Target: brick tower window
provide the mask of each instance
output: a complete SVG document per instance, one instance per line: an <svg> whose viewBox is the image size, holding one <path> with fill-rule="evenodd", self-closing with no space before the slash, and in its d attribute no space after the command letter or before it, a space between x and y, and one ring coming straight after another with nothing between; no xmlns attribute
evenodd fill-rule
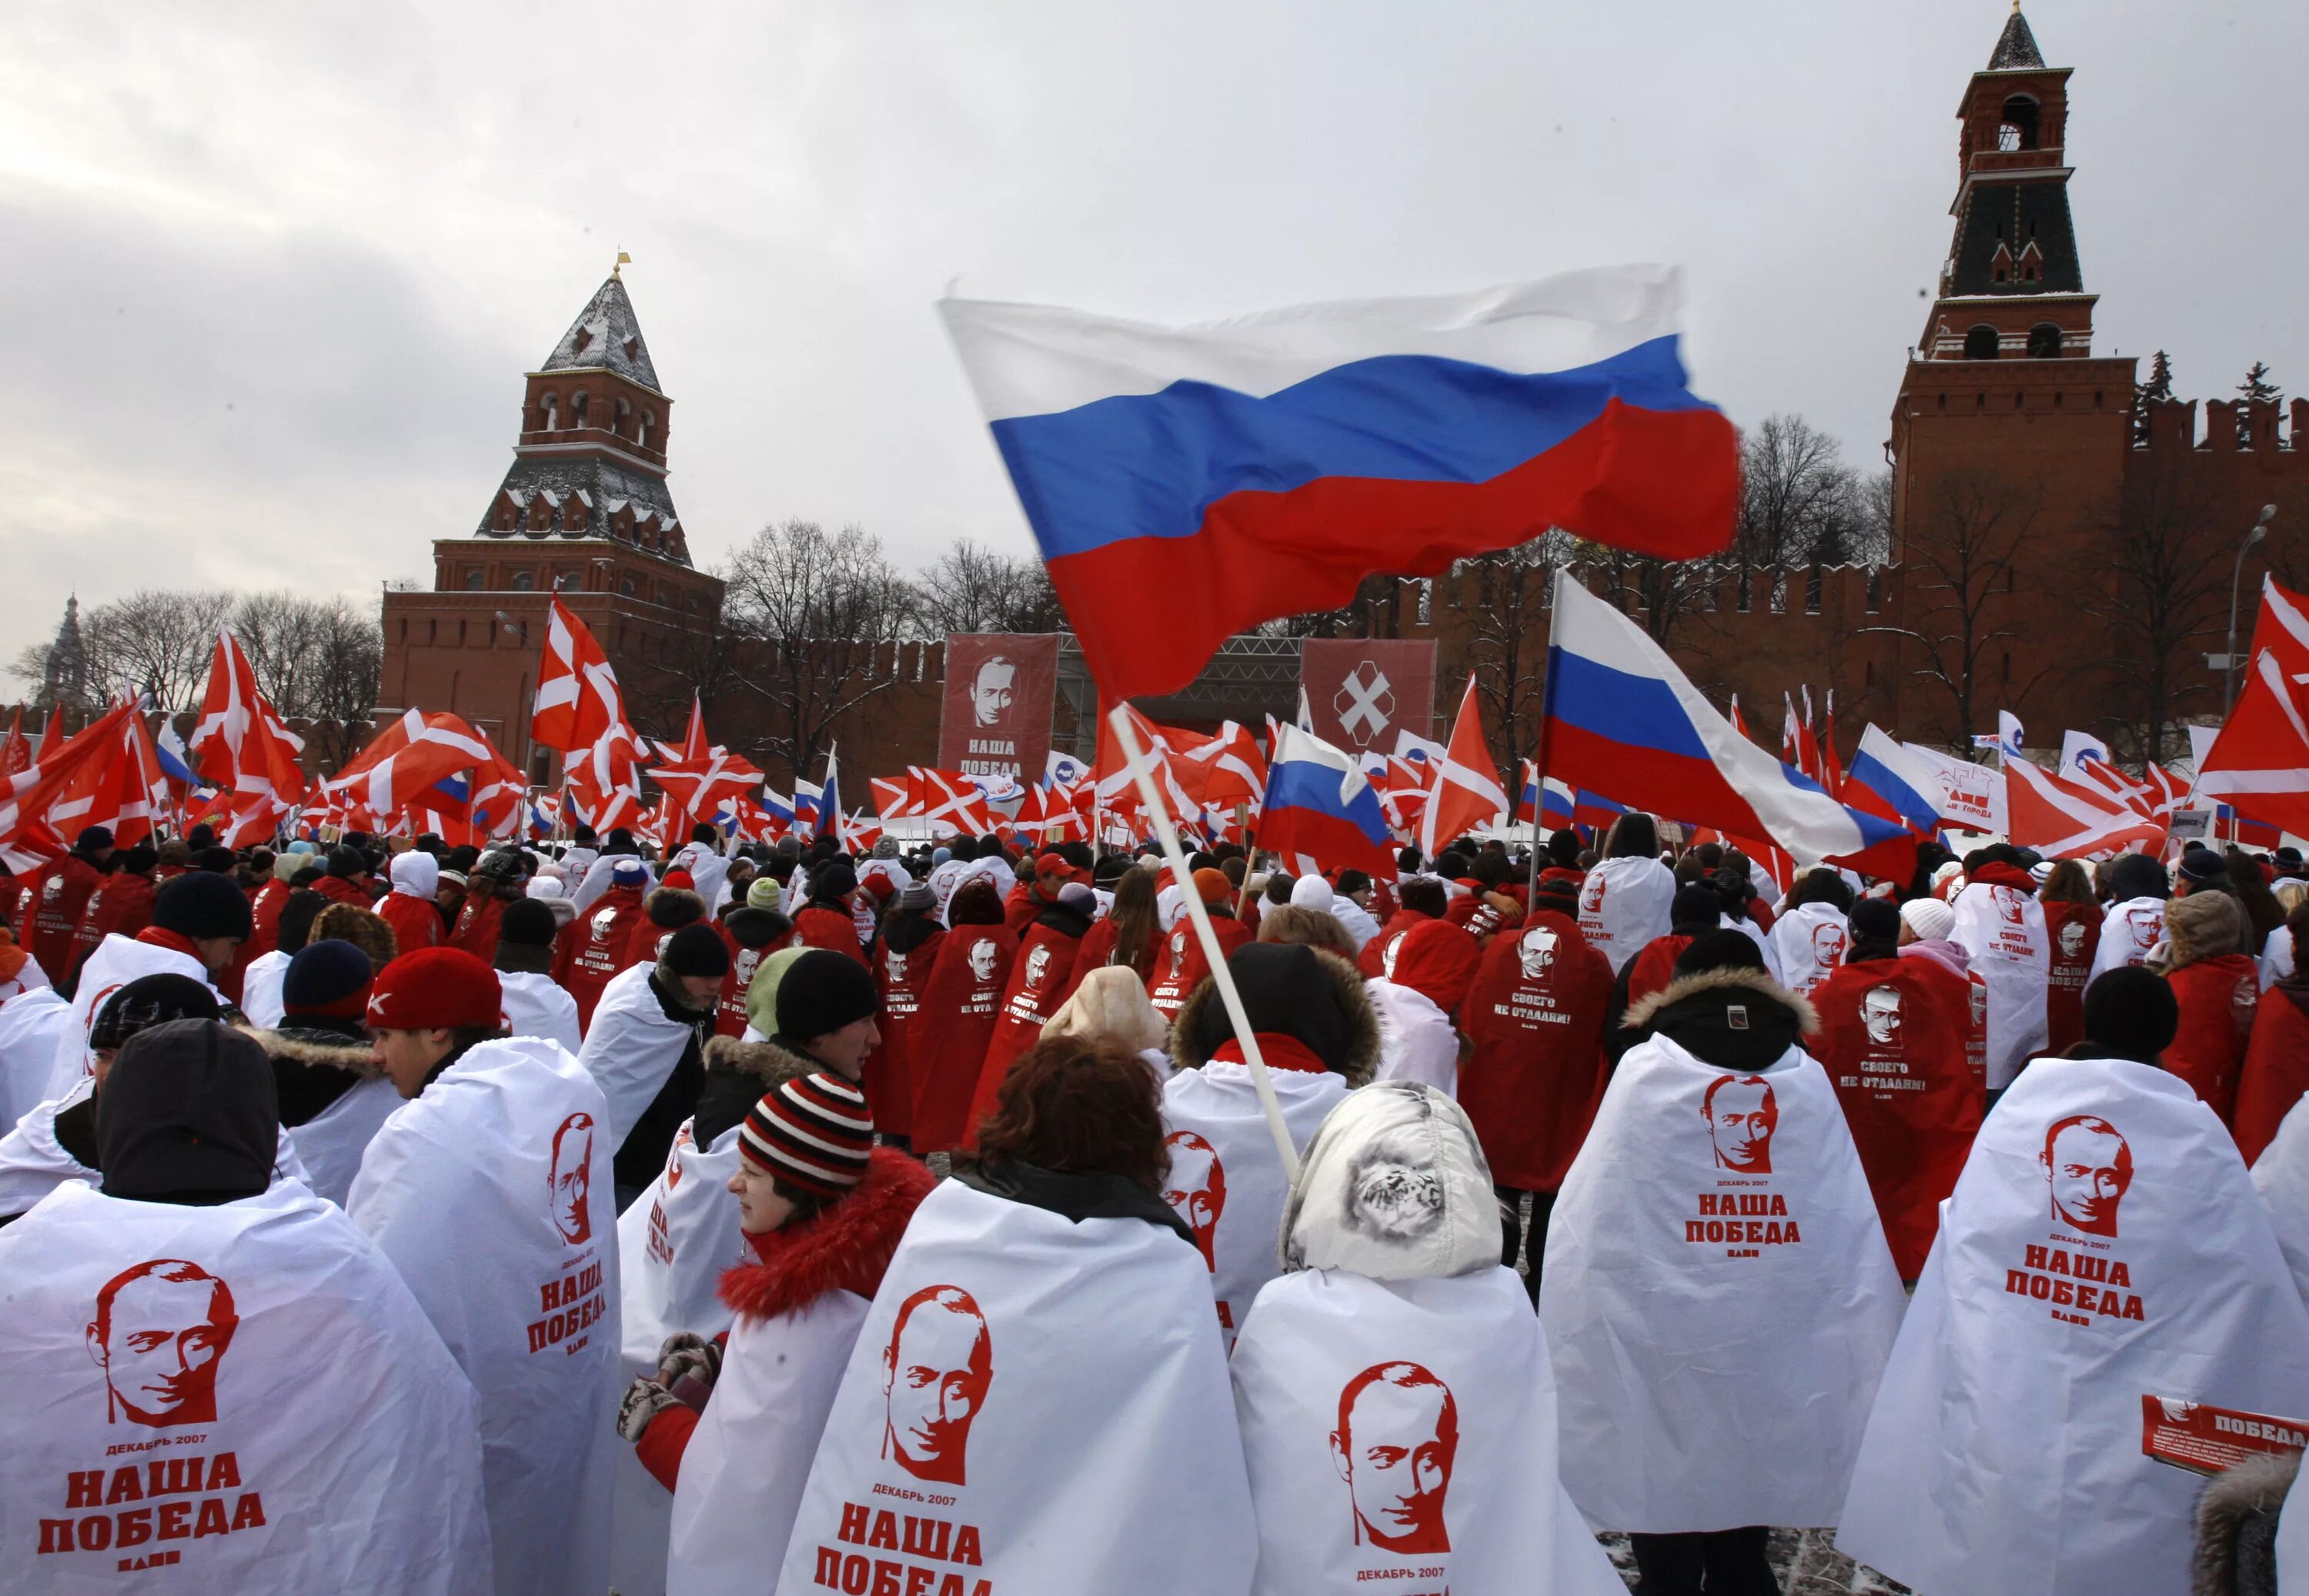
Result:
<svg viewBox="0 0 2309 1596"><path fill-rule="evenodd" d="M526 569L513 572L509 584L512 590L517 591L529 591L533 590L534 582L533 572Z"/></svg>
<svg viewBox="0 0 2309 1596"><path fill-rule="evenodd" d="M2039 323L2031 327L2028 335L2027 352L2030 358L2053 358L2061 357L2063 341L2062 330L2052 323Z"/></svg>
<svg viewBox="0 0 2309 1596"><path fill-rule="evenodd" d="M2028 96L2016 95L2007 99L2002 108L1998 135L1998 150L2004 151L2032 151L2039 148L2039 120L2037 101Z"/></svg>
<svg viewBox="0 0 2309 1596"><path fill-rule="evenodd" d="M1976 360L1994 359L1998 358L2000 342L1998 332L1994 326L1984 324L1972 326L1967 332L1965 342L1965 358Z"/></svg>

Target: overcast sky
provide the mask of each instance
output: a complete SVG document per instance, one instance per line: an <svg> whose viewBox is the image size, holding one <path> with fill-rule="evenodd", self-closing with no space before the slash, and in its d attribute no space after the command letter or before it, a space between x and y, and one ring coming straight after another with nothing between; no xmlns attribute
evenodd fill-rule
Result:
<svg viewBox="0 0 2309 1596"><path fill-rule="evenodd" d="M1334 297L1454 290L1617 260L1672 260L1688 268L1692 385L1743 423L1794 410L1838 436L1855 463L1878 464L1890 402L1950 237L1959 98L2005 21L2003 0L1786 3L1025 4L209 5L58 1L0 8L0 658L50 631L68 591L93 603L143 585L279 585L372 595L385 578L430 577L429 539L471 532L507 464L523 384L625 247L630 290L673 411L670 486L700 564L784 516L862 523L909 567L961 534L1026 549L1025 528L930 306L943 289L1181 322ZM2184 396L2226 396L2254 358L2309 392L2309 330L2301 295L2309 6L2040 0L2028 13L2049 62L2075 67L2068 148L2086 287L2099 293L2097 353L2171 350Z"/></svg>

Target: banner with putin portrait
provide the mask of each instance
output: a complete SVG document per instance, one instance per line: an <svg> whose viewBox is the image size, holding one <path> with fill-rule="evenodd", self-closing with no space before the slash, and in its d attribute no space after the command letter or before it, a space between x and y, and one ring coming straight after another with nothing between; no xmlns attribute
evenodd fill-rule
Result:
<svg viewBox="0 0 2309 1596"><path fill-rule="evenodd" d="M1874 1391L1900 1323L1905 1297L1844 1112L1822 1068L1793 1048L1760 1074L1711 1065L1666 1038L1652 1038L1622 1057L1549 1219L1540 1314L1555 1364L1564 1485L1594 1523L1636 1532L1674 1533L1756 1524L1834 1523ZM1725 1011L1734 1027L1749 1017L1735 1003Z"/></svg>
<svg viewBox="0 0 2309 1596"><path fill-rule="evenodd" d="M1259 1531L1257 1596L1365 1589L1405 1592L1513 1591L1540 1596L1624 1596L1625 1588L1559 1482L1555 1388L1544 1338L1518 1277L1498 1267L1455 1277L1379 1281L1344 1270L1306 1270L1277 1278L1259 1293L1231 1364Z"/></svg>
<svg viewBox="0 0 2309 1596"><path fill-rule="evenodd" d="M938 767L977 776L1009 776L1025 787L1042 779L1051 750L1059 634L970 634L947 635L946 645Z"/></svg>
<svg viewBox="0 0 2309 1596"><path fill-rule="evenodd" d="M895 1591L956 1596L1067 1591L1123 1596L1242 1592L1255 1554L1255 1534L1235 1412L1202 1255L1173 1229L1135 1217L1072 1220L948 1179L921 1203L884 1276L834 1399L788 1546L782 1576L761 1583L785 1592Z"/></svg>
<svg viewBox="0 0 2309 1596"><path fill-rule="evenodd" d="M2250 1175L2221 1122L2177 1076L2131 1060L2034 1059L1985 1120L1941 1216L1941 1226L1882 1382L1839 1523L1839 1547L1915 1590L2045 1592L2047 1596L2189 1589L2200 1479L2143 1454L2142 1395L2284 1417L2309 1414L2309 1319Z"/></svg>
<svg viewBox="0 0 2309 1596"><path fill-rule="evenodd" d="M8 1282L0 1376L10 1394L0 1422L0 1582L12 1593L97 1591L214 1592L289 1591L455 1596L489 1588L490 1562L473 1393L404 1283L338 1208L289 1180L257 1196L209 1207L126 1201L69 1182L0 1234L0 1277Z"/></svg>

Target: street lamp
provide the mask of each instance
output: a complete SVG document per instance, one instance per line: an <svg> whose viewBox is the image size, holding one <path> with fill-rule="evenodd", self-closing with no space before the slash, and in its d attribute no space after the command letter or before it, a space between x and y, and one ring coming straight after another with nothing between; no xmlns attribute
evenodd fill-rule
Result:
<svg viewBox="0 0 2309 1596"><path fill-rule="evenodd" d="M2277 513L2277 505L2269 503L2262 507L2256 522L2241 540L2233 566L2232 596L2227 638L2227 651L2225 657L2225 719L2234 706L2234 680L2237 652L2237 614L2242 561L2246 551L2265 537L2267 527Z"/></svg>

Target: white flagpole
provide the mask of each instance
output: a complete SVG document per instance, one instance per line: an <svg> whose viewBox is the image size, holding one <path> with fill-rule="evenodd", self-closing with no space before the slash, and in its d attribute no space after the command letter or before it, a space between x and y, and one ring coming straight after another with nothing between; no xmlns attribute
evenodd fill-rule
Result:
<svg viewBox="0 0 2309 1596"><path fill-rule="evenodd" d="M1241 1046L1288 1181L1296 1181L1300 1161L1241 1000L1207 914L1193 883L1189 867L1153 777L1151 760L1144 762L1130 722L1128 701L1119 701L1108 717L1137 786L1143 806L1154 824L1156 835L1210 967L1211 975Z"/></svg>

